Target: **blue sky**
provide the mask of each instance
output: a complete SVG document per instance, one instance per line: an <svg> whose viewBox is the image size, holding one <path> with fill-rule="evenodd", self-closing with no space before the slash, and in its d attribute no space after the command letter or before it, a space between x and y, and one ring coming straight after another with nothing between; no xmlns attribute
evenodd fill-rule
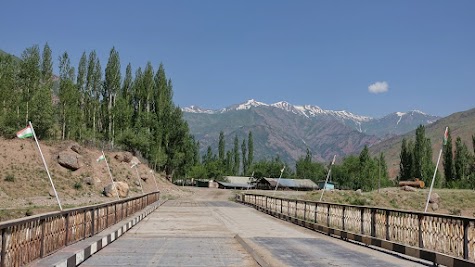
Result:
<svg viewBox="0 0 475 267"><path fill-rule="evenodd" d="M72 63L76 66L83 51L97 50L104 69L112 45L119 51L123 69L130 62L134 70L150 61L157 69L160 62L164 64L168 76L174 81L174 103L181 106L196 105L207 108L221 108L253 98L261 102L271 103L284 100L297 105L317 105L324 109L345 110L358 114L379 117L395 111L421 110L427 113L443 116L475 107L475 1L400 0L384 1L347 0L317 1L244 0L240 1L197 0L189 1L3 1L0 22L0 49L20 56L24 49L35 44L42 46L48 41L56 60L66 50L72 58Z"/></svg>

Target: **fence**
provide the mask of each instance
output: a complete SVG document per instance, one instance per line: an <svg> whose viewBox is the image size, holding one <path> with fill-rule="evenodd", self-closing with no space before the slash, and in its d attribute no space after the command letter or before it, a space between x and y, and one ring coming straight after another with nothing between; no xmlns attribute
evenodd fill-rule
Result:
<svg viewBox="0 0 475 267"><path fill-rule="evenodd" d="M95 235L103 230L151 204L159 200L159 192L154 192L140 196L97 205L71 209L59 212L54 212L0 223L0 231L1 235L0 242L0 267L13 266L22 266L35 260L46 256L53 253L66 246Z"/></svg>
<svg viewBox="0 0 475 267"><path fill-rule="evenodd" d="M371 207L338 204L282 198L253 194L242 194L237 196L238 201L253 206L257 209L277 217L291 221L299 225L333 235L337 235L344 239L349 239L380 247L447 266L475 266L475 219L464 217L387 209Z"/></svg>

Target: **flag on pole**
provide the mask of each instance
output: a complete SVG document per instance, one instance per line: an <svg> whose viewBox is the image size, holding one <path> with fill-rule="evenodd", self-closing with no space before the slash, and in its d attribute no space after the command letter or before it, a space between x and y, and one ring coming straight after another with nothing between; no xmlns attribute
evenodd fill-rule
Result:
<svg viewBox="0 0 475 267"><path fill-rule="evenodd" d="M281 170L281 172L282 174L285 169L285 164Z"/></svg>
<svg viewBox="0 0 475 267"><path fill-rule="evenodd" d="M102 154L99 158L98 157L96 161L99 162L103 160L105 160L105 156L103 155Z"/></svg>
<svg viewBox="0 0 475 267"><path fill-rule="evenodd" d="M447 145L448 135L448 127L446 127L444 135L443 144L444 146Z"/></svg>
<svg viewBox="0 0 475 267"><path fill-rule="evenodd" d="M334 155L331 165L334 165L335 164L336 156L337 155Z"/></svg>
<svg viewBox="0 0 475 267"><path fill-rule="evenodd" d="M27 127L17 132L16 134L18 138L22 139L26 138L34 136L33 135L33 131L31 127L29 126L27 126Z"/></svg>

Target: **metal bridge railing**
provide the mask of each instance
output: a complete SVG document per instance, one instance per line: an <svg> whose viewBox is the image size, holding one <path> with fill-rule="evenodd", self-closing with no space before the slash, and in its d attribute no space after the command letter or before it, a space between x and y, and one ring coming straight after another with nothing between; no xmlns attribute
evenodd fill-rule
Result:
<svg viewBox="0 0 475 267"><path fill-rule="evenodd" d="M0 223L0 267L15 266L22 266L53 253L64 247L94 235L138 211L159 200L159 192L154 192L139 196L97 205L58 211Z"/></svg>
<svg viewBox="0 0 475 267"><path fill-rule="evenodd" d="M297 224L334 235L338 235L345 239L352 239L369 245L373 245L448 266L475 266L475 218L388 209L372 207L349 205L281 198L263 195L243 193L237 196L237 200L277 217L292 221Z"/></svg>

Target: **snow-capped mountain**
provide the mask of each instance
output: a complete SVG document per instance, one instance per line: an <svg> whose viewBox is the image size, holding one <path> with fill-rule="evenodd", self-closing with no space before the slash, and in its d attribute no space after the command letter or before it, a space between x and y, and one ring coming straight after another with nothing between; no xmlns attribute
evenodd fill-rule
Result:
<svg viewBox="0 0 475 267"><path fill-rule="evenodd" d="M325 110L317 106L309 105L293 105L285 101L281 101L273 104L268 104L254 100L255 99L251 99L246 102L218 110L204 109L194 106L183 108L183 112L196 113L200 113L213 114L222 113L239 110L247 110L252 108L261 107L271 107L294 113L295 114L304 116L309 118L313 117L322 116L331 116L337 119L344 120L344 121L348 120L352 121L356 123L367 122L373 119L370 117L357 115L347 111L343 110L341 111Z"/></svg>
<svg viewBox="0 0 475 267"><path fill-rule="evenodd" d="M325 119L336 120L345 125L353 128L360 132L381 137L397 135L402 134L416 128L420 124L426 125L435 122L440 117L430 115L418 110L406 112L396 112L380 118L374 118L355 114L345 110L338 111L332 110L326 110L314 105L294 105L286 101L282 101L271 104L260 102L254 99L250 99L245 102L217 110L209 109L205 109L195 106L186 107L182 109L185 113L208 114L223 114L235 111L249 110L255 108L277 109L310 119Z"/></svg>
<svg viewBox="0 0 475 267"><path fill-rule="evenodd" d="M314 158L320 160L329 160L335 155L342 156L354 153L359 153L364 146L374 144L392 136L403 134L415 129L421 124L425 125L435 121L439 118L419 111L396 112L380 118L374 118L358 115L344 110L340 111L326 110L314 105L294 105L285 101L269 104L252 99L243 103L234 105L218 110L205 109L194 106L183 109L185 119L189 124L191 132L201 144L201 149L205 149L209 146L216 148L219 133L223 130L227 144L232 144L236 135L242 141L251 130L253 134L257 158L273 157L277 154L281 155L285 160L296 160L306 153L306 149L310 148L314 154Z"/></svg>

